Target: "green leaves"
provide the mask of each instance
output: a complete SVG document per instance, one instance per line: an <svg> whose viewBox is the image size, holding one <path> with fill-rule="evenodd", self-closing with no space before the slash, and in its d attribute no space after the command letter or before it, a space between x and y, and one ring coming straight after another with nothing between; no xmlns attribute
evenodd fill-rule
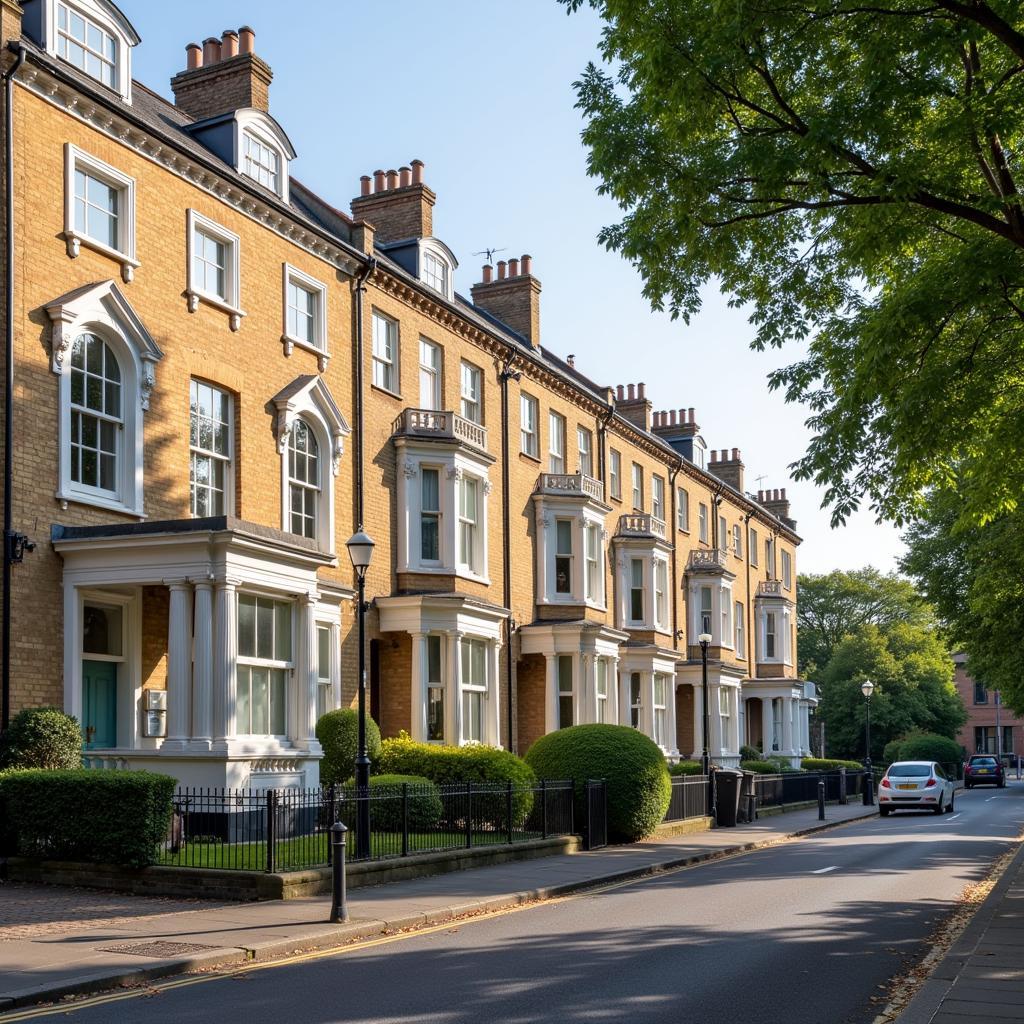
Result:
<svg viewBox="0 0 1024 1024"><path fill-rule="evenodd" d="M1016 155L1024 144L1024 49L1019 5L1008 1L964 5L947 0L928 7L901 0L868 8L851 0L809 0L796 6L784 1L590 0L607 24L600 49L608 67L588 66L576 85L591 173L622 208L622 220L601 232L601 241L638 267L651 305L687 320L700 308L700 288L714 277L734 304L748 308L758 349L810 337L808 356L770 378L787 400L808 404L815 437L794 472L823 486L835 521L842 522L865 500L881 516L907 522L918 511L922 489L948 483L955 463L966 514L981 520L1015 508L1024 484L1019 435L1024 419L1020 365L1024 339L1024 215L1017 189ZM562 0L571 12L583 0Z"/></svg>

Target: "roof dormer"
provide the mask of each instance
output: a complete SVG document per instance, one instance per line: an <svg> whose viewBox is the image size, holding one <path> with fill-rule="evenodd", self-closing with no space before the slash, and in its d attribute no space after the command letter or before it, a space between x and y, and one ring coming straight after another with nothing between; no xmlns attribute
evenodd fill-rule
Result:
<svg viewBox="0 0 1024 1024"><path fill-rule="evenodd" d="M108 0L27 0L23 4L23 28L26 34L53 55L65 61L117 94L127 102L131 102L131 49L141 41L132 25L116 5Z"/></svg>
<svg viewBox="0 0 1024 1024"><path fill-rule="evenodd" d="M449 301L454 301L454 273L459 263L447 245L434 236L410 238L379 246L388 256L423 283Z"/></svg>

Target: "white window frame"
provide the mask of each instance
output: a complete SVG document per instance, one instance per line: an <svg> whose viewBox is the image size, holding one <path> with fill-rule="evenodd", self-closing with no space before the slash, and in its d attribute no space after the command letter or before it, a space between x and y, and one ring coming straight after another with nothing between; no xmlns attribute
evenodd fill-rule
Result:
<svg viewBox="0 0 1024 1024"><path fill-rule="evenodd" d="M749 559L751 567L757 567L759 563L759 559L758 546L759 542L758 531L752 527L749 530L748 545Z"/></svg>
<svg viewBox="0 0 1024 1024"><path fill-rule="evenodd" d="M719 706L720 726L721 730L720 734L723 739L723 743L728 744L730 733L730 720L732 716L732 687L719 686Z"/></svg>
<svg viewBox="0 0 1024 1024"><path fill-rule="evenodd" d="M733 642L732 627L732 607L731 596L720 592L720 597L719 601L720 607L721 624L719 636L721 645L731 647Z"/></svg>
<svg viewBox="0 0 1024 1024"><path fill-rule="evenodd" d="M617 500L621 500L621 453L615 449L610 449L609 466L609 471L610 497Z"/></svg>
<svg viewBox="0 0 1024 1024"><path fill-rule="evenodd" d="M189 312L196 312L201 302L229 314L229 323L232 331L238 331L245 313L240 307L240 240L238 235L190 207L187 212L187 284L186 291ZM225 293L223 297L200 288L194 272L195 252L195 241L197 233L205 235L225 246Z"/></svg>
<svg viewBox="0 0 1024 1024"><path fill-rule="evenodd" d="M425 730L424 737L427 742L443 744L446 742L448 717L449 690L445 663L447 648L446 638L441 634L432 632L425 635L423 655L424 661L423 669L425 677ZM431 690L439 690L441 711L440 722L440 735L430 736L431 719L430 712ZM431 679L430 648L433 643L437 644L438 658L438 678Z"/></svg>
<svg viewBox="0 0 1024 1024"><path fill-rule="evenodd" d="M576 724L579 717L578 712L577 688L576 684L577 670L576 672L577 656L570 654L558 653L556 657L556 680L557 724L558 729L570 727ZM570 722L562 722L562 711L561 707L563 699L568 699L571 707ZM569 664L569 686L567 690L563 686L562 665Z"/></svg>
<svg viewBox="0 0 1024 1024"><path fill-rule="evenodd" d="M565 474L566 418L552 409L549 413L549 474Z"/></svg>
<svg viewBox="0 0 1024 1024"><path fill-rule="evenodd" d="M332 623L317 620L315 624L317 640L316 661L317 688L316 695L316 716L318 720L324 714L336 708L335 685L335 657L333 651L336 641L336 626ZM327 665L323 664L321 644L325 633L327 638Z"/></svg>
<svg viewBox="0 0 1024 1024"><path fill-rule="evenodd" d="M105 88L112 89L127 103L131 103L132 93L131 56L133 46L139 43L140 39L128 21L118 12L119 17L111 17L100 5L89 0L60 0L63 5L104 31L114 39L116 44L114 63L116 81L111 87L59 53L58 4L43 0L43 30L45 37L44 44L49 52Z"/></svg>
<svg viewBox="0 0 1024 1024"><path fill-rule="evenodd" d="M419 340L419 408L437 411L442 409L443 348L438 344L422 336ZM426 405L424 401L424 390L429 390Z"/></svg>
<svg viewBox="0 0 1024 1024"><path fill-rule="evenodd" d="M669 632L669 583L668 560L656 556L652 561L653 573L654 607L654 628L661 632Z"/></svg>
<svg viewBox="0 0 1024 1024"><path fill-rule="evenodd" d="M537 399L523 391L520 396L521 452L531 458L539 460L539 403Z"/></svg>
<svg viewBox="0 0 1024 1024"><path fill-rule="evenodd" d="M456 554L456 572L473 579L482 579L487 577L485 536L487 531L486 504L486 481L483 477L463 472L456 481L455 496L457 513ZM470 482L474 485L476 490L476 518L472 521L466 517L463 510L463 497ZM471 548L468 561L463 556L463 538L464 528L468 525L472 527Z"/></svg>
<svg viewBox="0 0 1024 1024"><path fill-rule="evenodd" d="M442 548L444 521L442 476L443 472L443 466L421 463L419 467L419 526L418 533L419 561L421 565L436 567L442 565ZM423 534L424 519L432 518L436 522L437 538L437 558L428 558L424 555ZM425 473L435 473L437 478L437 509L432 509L425 508L424 503L425 488L423 482Z"/></svg>
<svg viewBox="0 0 1024 1024"><path fill-rule="evenodd" d="M577 430L577 439L579 462L579 471L583 476L593 477L593 437L591 431L578 425Z"/></svg>
<svg viewBox="0 0 1024 1024"><path fill-rule="evenodd" d="M712 636L714 628L714 615L713 611L714 593L712 586L705 584L699 587L699 604L697 608L698 627L698 634L704 633ZM705 594L708 598L705 604Z"/></svg>
<svg viewBox="0 0 1024 1024"><path fill-rule="evenodd" d="M447 262L432 250L425 249L422 254L422 266L420 278L428 286L444 295L448 294L448 286L450 274L450 268ZM436 272L431 272L431 263L436 268Z"/></svg>
<svg viewBox="0 0 1024 1024"><path fill-rule="evenodd" d="M742 603L737 601L734 605L734 646L735 654L738 659L745 659L746 655L745 646L744 619L744 612Z"/></svg>
<svg viewBox="0 0 1024 1024"><path fill-rule="evenodd" d="M325 455L329 457L329 448L325 451L317 424L304 416L296 417L288 436L288 478L287 487L288 517L286 531L295 535L317 540L322 532L322 518L325 512L323 497L325 470ZM301 459L307 462L311 459L315 460L316 480L312 481L294 475L292 471L293 455L295 461ZM299 514L303 527L300 531L296 529L294 503L292 499L296 492L303 496L303 511ZM300 452L296 446L296 437L301 432L306 432L315 451ZM312 533L305 533L305 522L311 519ZM307 500L312 500L312 513L306 513Z"/></svg>
<svg viewBox="0 0 1024 1024"><path fill-rule="evenodd" d="M555 549L554 594L556 600L567 600L572 598L574 590L576 561L576 542L573 516L556 516L554 526ZM564 563L566 579L565 589L559 590L559 563ZM568 550L564 549L559 542L565 536L568 540Z"/></svg>
<svg viewBox="0 0 1024 1024"><path fill-rule="evenodd" d="M234 143L236 170L241 174L261 187L275 194L287 203L290 195L290 162L296 155L288 137L272 117L264 111L252 108L234 111ZM247 134L259 145L276 154L278 162L277 185L273 187L259 180L259 176L250 174L246 168L246 138Z"/></svg>
<svg viewBox="0 0 1024 1024"><path fill-rule="evenodd" d="M238 668L265 668L284 673L283 711L284 717L284 728L282 732L253 733L243 728L240 720L235 724L238 737L250 737L286 741L290 733L291 723L290 705L294 683L294 674L296 647L296 603L280 597L239 590L238 597L239 608L236 627L237 663L235 685L238 686ZM254 655L243 655L241 649L241 620L240 607L242 599L254 598L258 603L262 601L289 607L289 643L290 659L264 658ZM268 706L268 725L272 725L272 715ZM277 621L276 611L273 620L276 639ZM252 719L251 688L250 689L250 724ZM258 611L255 618L258 624Z"/></svg>
<svg viewBox="0 0 1024 1024"><path fill-rule="evenodd" d="M282 189L281 182L288 163L277 146L267 140L265 136L249 127L240 129L239 172L280 197ZM274 160L272 167L263 161L264 152ZM249 148L255 148L257 158L253 159L249 152ZM273 178L272 182L263 180L264 177Z"/></svg>
<svg viewBox="0 0 1024 1024"><path fill-rule="evenodd" d="M136 229L135 222L136 184L135 179L70 143L65 143L65 214L64 235L68 256L73 259L79 257L82 245L109 257L120 264L122 280L127 284L133 280L135 270L141 265L136 259ZM119 196L118 229L118 245L111 247L99 239L94 238L75 225L75 177L77 170L97 179L117 192Z"/></svg>
<svg viewBox="0 0 1024 1024"><path fill-rule="evenodd" d="M784 549L780 551L782 575L782 580L784 588L788 590L792 588L792 561L790 553Z"/></svg>
<svg viewBox="0 0 1024 1024"><path fill-rule="evenodd" d="M610 675L608 659L598 656L595 663L595 721L599 724L609 723L609 688L608 684Z"/></svg>
<svg viewBox="0 0 1024 1024"><path fill-rule="evenodd" d="M454 274L458 264L450 250L436 238L420 239L418 250L418 276L420 281L433 291L442 295L451 302L454 298ZM441 287L439 287L435 276L427 275L427 259L433 259L442 268Z"/></svg>
<svg viewBox="0 0 1024 1024"><path fill-rule="evenodd" d="M655 671L653 678L653 706L652 722L653 732L652 740L663 749L669 748L666 742L667 734L668 715L667 711L670 687L669 675Z"/></svg>
<svg viewBox="0 0 1024 1024"><path fill-rule="evenodd" d="M282 339L285 355L290 356L295 346L315 353L318 357L318 366L320 373L326 370L329 358L327 339L327 288L325 284L286 262L283 266L283 330ZM289 292L292 285L312 295L314 299L314 311L312 319L313 335L312 342L301 338L290 331L290 313L291 305Z"/></svg>
<svg viewBox="0 0 1024 1024"><path fill-rule="evenodd" d="M779 659L778 650L778 617L776 611L767 611L765 614L765 636L764 655L765 661L774 661Z"/></svg>
<svg viewBox="0 0 1024 1024"><path fill-rule="evenodd" d="M602 539L603 529L597 521L585 521L583 529L584 571L584 599L589 606L604 607L604 585L603 548Z"/></svg>
<svg viewBox="0 0 1024 1024"><path fill-rule="evenodd" d="M647 610L645 570L645 559L633 556L629 558L627 562L628 601L627 608L628 623L633 626L642 626L646 623ZM639 592L641 605L640 609L641 613L638 618L634 613L634 598ZM638 583L636 574L638 565L640 569L640 578Z"/></svg>
<svg viewBox="0 0 1024 1024"><path fill-rule="evenodd" d="M726 516L719 514L718 521L718 548L723 552L727 552L729 547L729 530Z"/></svg>
<svg viewBox="0 0 1024 1024"><path fill-rule="evenodd" d="M632 503L634 511L640 512L644 512L644 490L643 467L635 462L631 462L631 489Z"/></svg>
<svg viewBox="0 0 1024 1024"><path fill-rule="evenodd" d="M460 744L483 743L487 741L489 727L487 711L487 702L489 687L489 646L486 640L480 637L466 636L461 639L459 645L460 669L460 688L459 698L462 711L460 718L461 727ZM480 705L480 736L470 736L467 732L468 717L465 713L467 695L473 695ZM465 669L467 663L472 666L473 660L472 653L466 659L463 654L478 645L482 650L482 659L483 679L471 682L467 681Z"/></svg>
<svg viewBox="0 0 1024 1024"><path fill-rule="evenodd" d="M677 529L682 532L689 533L689 498L688 491L682 487L677 487Z"/></svg>
<svg viewBox="0 0 1024 1024"><path fill-rule="evenodd" d="M400 397L401 390L400 365L400 328L397 320L373 308L371 315L372 334L371 351L372 372L371 377L372 386L396 397ZM386 353L377 346L379 337L390 344L390 352ZM378 324L384 328L384 335L378 334ZM386 380L387 375L391 377L390 381Z"/></svg>
<svg viewBox="0 0 1024 1024"><path fill-rule="evenodd" d="M479 425L483 425L484 417L483 372L481 368L463 359L460 363L460 413L464 419Z"/></svg>
<svg viewBox="0 0 1024 1024"><path fill-rule="evenodd" d="M709 544L708 525L708 507L704 502L700 502L698 508L699 541L705 544Z"/></svg>
<svg viewBox="0 0 1024 1024"><path fill-rule="evenodd" d="M222 463L224 467L223 484L223 509L218 512L211 512L210 515L233 515L235 507L234 492L234 449L235 443L234 432L234 395L227 389L203 379L192 377L190 383L189 415L190 419L190 514L196 517L196 506L192 467L193 459L198 458ZM192 406L191 394L193 387L210 389L215 395L223 395L227 403L227 419L225 423L227 439L226 445L227 451L226 455L191 442L191 425L193 417L197 415Z"/></svg>
<svg viewBox="0 0 1024 1024"><path fill-rule="evenodd" d="M643 674L638 671L629 671L627 680L630 720L628 724L639 731L643 730ZM634 695L634 681L637 685Z"/></svg>
<svg viewBox="0 0 1024 1024"><path fill-rule="evenodd" d="M665 482L664 478L656 474L652 474L651 481L652 504L651 511L652 516L660 521L665 522Z"/></svg>
<svg viewBox="0 0 1024 1024"><path fill-rule="evenodd" d="M742 558L743 553L742 548L742 528L740 524L734 524L732 528L732 540L733 554L737 557Z"/></svg>

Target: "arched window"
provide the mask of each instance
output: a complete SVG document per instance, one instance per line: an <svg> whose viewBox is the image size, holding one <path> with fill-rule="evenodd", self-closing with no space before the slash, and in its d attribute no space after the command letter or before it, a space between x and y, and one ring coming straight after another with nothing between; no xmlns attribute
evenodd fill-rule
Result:
<svg viewBox="0 0 1024 1024"><path fill-rule="evenodd" d="M70 365L71 374L70 433L71 478L75 484L117 494L119 481L119 462L122 457L123 414L122 407L122 372L113 351L99 336L84 332L76 337L72 346Z"/></svg>
<svg viewBox="0 0 1024 1024"><path fill-rule="evenodd" d="M305 420L297 419L292 427L288 441L289 477L290 528L293 533L310 538L317 538L317 509L321 488L321 464L319 446L313 431Z"/></svg>

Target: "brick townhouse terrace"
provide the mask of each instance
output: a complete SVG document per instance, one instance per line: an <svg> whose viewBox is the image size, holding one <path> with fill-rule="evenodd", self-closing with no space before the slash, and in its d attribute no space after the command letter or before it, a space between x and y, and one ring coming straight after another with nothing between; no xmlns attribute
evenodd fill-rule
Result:
<svg viewBox="0 0 1024 1024"><path fill-rule="evenodd" d="M90 765L164 770L187 784L246 786L316 785L320 753L314 723L324 710L352 703L357 683L354 578L344 542L362 525L377 543L367 582L367 656L372 713L387 736L403 730L426 742L499 744L522 752L542 733L579 722L622 722L649 734L671 760L701 751L701 633L709 633L710 748L715 759L734 763L744 742L796 759L806 751L814 687L795 675L796 531L784 489L747 494L739 450L707 448L693 407L654 411L643 384L602 385L565 353L585 349L583 338L541 338L540 284L530 255L485 266L473 283L433 227L435 199L420 162L363 176L346 212L289 176L297 145L270 112L271 73L248 26L186 46L168 98L131 78L138 36L122 10L105 0L0 0L10 151L4 167L8 267L14 282L4 314L13 338L11 529L10 709L54 703L81 720Z"/></svg>

